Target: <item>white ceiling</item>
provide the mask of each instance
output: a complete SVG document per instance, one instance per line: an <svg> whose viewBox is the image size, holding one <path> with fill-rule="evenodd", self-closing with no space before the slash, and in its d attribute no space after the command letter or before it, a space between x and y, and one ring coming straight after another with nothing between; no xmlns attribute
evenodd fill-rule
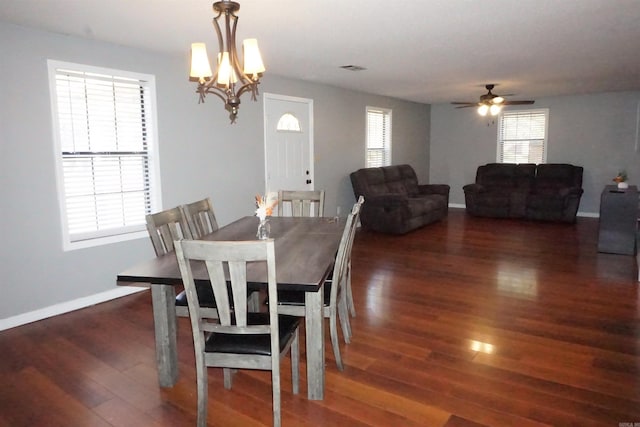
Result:
<svg viewBox="0 0 640 427"><path fill-rule="evenodd" d="M640 89L640 0L632 0L252 0L240 0L238 39L254 37L258 39L268 73L426 103L440 103L454 101L477 101L487 83L497 83L494 93L513 93L512 99L532 99L551 96ZM188 56L191 41L206 41L211 54L218 43L210 21L214 17L209 0L0 0L0 21L129 46ZM341 65L360 65L368 70L353 73L342 69Z"/></svg>

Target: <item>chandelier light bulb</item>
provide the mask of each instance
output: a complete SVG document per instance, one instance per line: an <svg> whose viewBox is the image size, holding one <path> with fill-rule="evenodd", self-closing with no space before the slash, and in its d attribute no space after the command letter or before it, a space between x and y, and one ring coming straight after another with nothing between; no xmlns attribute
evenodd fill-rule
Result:
<svg viewBox="0 0 640 427"><path fill-rule="evenodd" d="M253 80L257 80L259 73L263 73L265 69L259 49L257 39L253 38L254 39L246 39L243 41L244 61L243 60L244 68L244 74L251 75Z"/></svg>
<svg viewBox="0 0 640 427"><path fill-rule="evenodd" d="M204 83L205 79L212 77L213 73L212 73L206 50L206 46L205 43L193 43L191 47L192 62L191 65L190 77L198 78L200 83Z"/></svg>
<svg viewBox="0 0 640 427"><path fill-rule="evenodd" d="M224 86L228 86L233 80L233 71L230 63L229 56L229 52L223 52L218 55L218 63L217 80L217 84Z"/></svg>

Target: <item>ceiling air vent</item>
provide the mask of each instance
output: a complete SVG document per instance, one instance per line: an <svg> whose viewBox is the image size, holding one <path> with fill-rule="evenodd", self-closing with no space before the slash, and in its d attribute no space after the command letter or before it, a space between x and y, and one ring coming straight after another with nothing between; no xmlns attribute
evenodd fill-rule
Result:
<svg viewBox="0 0 640 427"><path fill-rule="evenodd" d="M366 68L361 66L355 65L343 65L345 66L340 66L340 68L351 71L361 71L366 70Z"/></svg>

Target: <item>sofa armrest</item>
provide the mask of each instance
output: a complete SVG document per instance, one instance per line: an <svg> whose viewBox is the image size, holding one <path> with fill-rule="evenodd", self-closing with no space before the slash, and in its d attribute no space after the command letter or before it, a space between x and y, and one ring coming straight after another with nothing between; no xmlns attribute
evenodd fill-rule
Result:
<svg viewBox="0 0 640 427"><path fill-rule="evenodd" d="M438 194L448 196L450 191L450 186L446 184L423 184L418 186L419 194Z"/></svg>
<svg viewBox="0 0 640 427"><path fill-rule="evenodd" d="M463 185L463 190L466 194L468 192L471 193L478 193L486 191L486 189L483 185L474 183L470 184L468 184L464 186Z"/></svg>

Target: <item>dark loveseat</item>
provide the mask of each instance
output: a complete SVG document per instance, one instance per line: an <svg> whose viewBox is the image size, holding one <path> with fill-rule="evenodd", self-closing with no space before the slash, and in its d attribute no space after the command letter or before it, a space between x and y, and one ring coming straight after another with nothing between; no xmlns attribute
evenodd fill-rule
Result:
<svg viewBox="0 0 640 427"><path fill-rule="evenodd" d="M446 216L448 211L449 185L419 185L415 172L410 165L396 165L387 167L365 168L349 174L356 199L361 195L366 199L362 207L360 220L363 227L380 232L396 234L403 234L412 230L441 219Z"/></svg>
<svg viewBox="0 0 640 427"><path fill-rule="evenodd" d="M515 218L569 222L575 222L580 199L583 192L582 185L583 167L566 164L506 164L492 163L478 167L476 175L476 183L463 186L467 212L475 216Z"/></svg>

